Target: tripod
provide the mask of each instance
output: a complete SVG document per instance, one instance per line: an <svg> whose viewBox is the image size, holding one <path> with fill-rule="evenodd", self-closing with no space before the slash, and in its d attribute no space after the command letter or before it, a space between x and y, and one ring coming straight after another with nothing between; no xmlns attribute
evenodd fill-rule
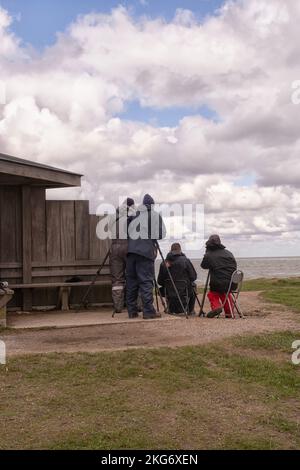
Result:
<svg viewBox="0 0 300 470"><path fill-rule="evenodd" d="M96 273L90 285L89 285L85 294L83 297L79 306L79 310L82 307L87 308L88 302L87 300L90 292L95 284L99 276L109 257L110 253L110 249L109 249L102 263Z"/></svg>
<svg viewBox="0 0 300 470"><path fill-rule="evenodd" d="M202 300L200 306L199 317L202 316L203 316L204 318L205 314L203 310L206 296L208 288L210 277L210 272L208 272L208 273L204 289ZM199 301L198 302L199 304Z"/></svg>

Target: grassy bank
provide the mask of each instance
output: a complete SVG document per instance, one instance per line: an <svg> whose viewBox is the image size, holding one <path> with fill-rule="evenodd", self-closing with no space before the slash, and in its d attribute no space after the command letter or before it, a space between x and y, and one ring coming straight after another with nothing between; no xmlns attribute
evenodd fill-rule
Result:
<svg viewBox="0 0 300 470"><path fill-rule="evenodd" d="M159 448L263 449L300 448L299 406L300 368L291 364L291 343L300 337L300 330L298 334L289 332L251 337L239 337L213 346L90 354L56 354L21 357L10 360L7 372L0 366L0 397L1 409L0 448L94 449Z"/></svg>
<svg viewBox="0 0 300 470"><path fill-rule="evenodd" d="M243 288L244 291L262 291L263 298L269 301L290 307L296 311L300 311L300 278L292 278L288 279L261 279L245 281Z"/></svg>

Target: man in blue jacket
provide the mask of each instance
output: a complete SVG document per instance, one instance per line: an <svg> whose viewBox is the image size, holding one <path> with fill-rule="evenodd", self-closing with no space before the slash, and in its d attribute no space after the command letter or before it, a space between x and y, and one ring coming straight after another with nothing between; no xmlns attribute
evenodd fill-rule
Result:
<svg viewBox="0 0 300 470"><path fill-rule="evenodd" d="M153 283L155 276L154 264L157 254L156 241L162 239L166 236L166 230L161 215L154 210L154 200L150 195L146 194L143 199L143 204L137 209L137 213L129 225L128 232L128 251L126 267L126 278L127 306L129 318L134 318L138 317L138 309L137 302L139 291L143 305L143 318L146 319L156 318L160 316L156 311L153 304Z"/></svg>

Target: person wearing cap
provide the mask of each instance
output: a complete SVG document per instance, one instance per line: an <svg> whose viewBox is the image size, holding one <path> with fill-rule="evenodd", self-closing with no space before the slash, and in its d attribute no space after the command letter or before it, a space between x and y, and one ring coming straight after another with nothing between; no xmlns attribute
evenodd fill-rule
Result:
<svg viewBox="0 0 300 470"><path fill-rule="evenodd" d="M128 248L128 225L135 215L134 199L128 197L119 208L116 209L116 213L110 218L109 227L111 241L112 241L110 253L110 267L112 283L112 297L114 308L114 313L121 313L125 305L126 264Z"/></svg>
<svg viewBox="0 0 300 470"><path fill-rule="evenodd" d="M195 295L194 283L197 278L197 273L192 263L182 251L180 243L175 243L171 246L171 250L165 259L174 282L185 280L187 285L189 300L189 313L190 315L194 314L195 300L196 300ZM162 288L162 294L165 294L165 286L166 282L169 278L168 272L164 263L161 263L158 278L158 283ZM183 313L182 308L178 299L174 298L169 300L169 311L174 314ZM183 304L186 305L186 293L184 293L181 299Z"/></svg>
<svg viewBox="0 0 300 470"><path fill-rule="evenodd" d="M237 268L237 263L233 254L229 251L226 248L222 243L219 235L211 235L206 243L206 252L202 261L201 266L204 269L210 271L210 290L208 294L208 298L211 306L211 310L207 315L207 317L212 318L222 313L222 309L221 307L225 299L230 283L232 275ZM231 318L231 309L234 305L230 294L228 300L224 306L225 314L226 318Z"/></svg>
<svg viewBox="0 0 300 470"><path fill-rule="evenodd" d="M130 222L128 230L128 251L126 267L126 294L128 314L129 318L134 318L138 317L138 306L137 301L139 292L141 297L143 306L143 319L149 319L161 316L156 311L153 302L153 284L155 277L154 263L157 255L156 241L162 239L166 236L166 229L162 218L160 214L154 210L154 199L147 193L143 199L143 204L137 210L136 217Z"/></svg>

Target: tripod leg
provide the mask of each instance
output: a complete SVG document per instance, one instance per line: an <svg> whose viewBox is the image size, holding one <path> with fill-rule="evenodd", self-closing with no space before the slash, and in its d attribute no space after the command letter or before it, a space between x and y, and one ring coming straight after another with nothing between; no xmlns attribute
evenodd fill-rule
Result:
<svg viewBox="0 0 300 470"><path fill-rule="evenodd" d="M204 311L204 306L207 292L210 278L210 272L208 272L208 273L205 285L202 299L200 307L199 316L205 316Z"/></svg>
<svg viewBox="0 0 300 470"><path fill-rule="evenodd" d="M155 294L156 300L157 312L160 313L159 307L158 296L157 285L155 281L154 284Z"/></svg>
<svg viewBox="0 0 300 470"><path fill-rule="evenodd" d="M167 308L166 303L164 299L162 294L161 293L160 289L156 281L155 279L155 281L156 289L160 298L162 304L164 309L164 312L167 313Z"/></svg>
<svg viewBox="0 0 300 470"><path fill-rule="evenodd" d="M79 306L79 309L83 307L87 308L86 307L88 302L87 301L89 294L91 290L95 284L97 280L97 279L106 263L106 262L109 257L110 253L110 249L109 249L105 257L94 278L91 282L91 283L88 287L86 292L82 299L82 300Z"/></svg>

